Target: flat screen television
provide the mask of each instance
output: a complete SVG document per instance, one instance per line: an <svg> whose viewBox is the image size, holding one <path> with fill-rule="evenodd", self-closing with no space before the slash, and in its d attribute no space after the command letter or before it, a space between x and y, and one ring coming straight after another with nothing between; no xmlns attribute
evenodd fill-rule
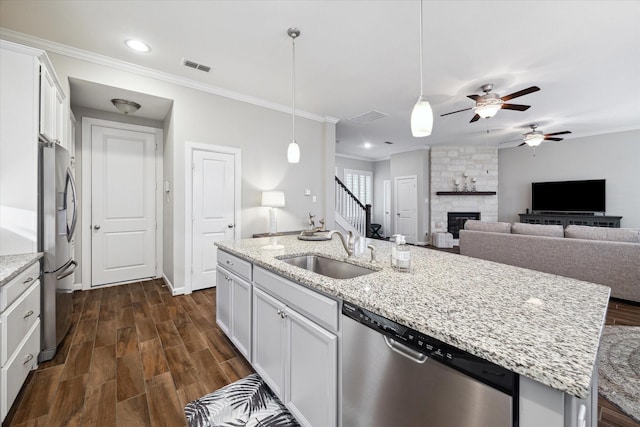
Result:
<svg viewBox="0 0 640 427"><path fill-rule="evenodd" d="M548 182L536 182L532 183L532 211L537 212L600 213L606 212L605 197L605 179L597 180L568 181Z"/></svg>

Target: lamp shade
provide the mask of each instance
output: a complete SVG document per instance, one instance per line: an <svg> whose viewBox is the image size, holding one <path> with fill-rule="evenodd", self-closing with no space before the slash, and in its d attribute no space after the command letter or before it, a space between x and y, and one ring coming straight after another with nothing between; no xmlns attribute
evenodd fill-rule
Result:
<svg viewBox="0 0 640 427"><path fill-rule="evenodd" d="M295 140L290 143L288 147L287 154L288 163L299 163L300 159L300 150L299 146L296 142Z"/></svg>
<svg viewBox="0 0 640 427"><path fill-rule="evenodd" d="M428 136L431 134L433 126L433 114L431 106L424 96L421 95L415 105L411 115L411 129L413 137L423 137Z"/></svg>
<svg viewBox="0 0 640 427"><path fill-rule="evenodd" d="M262 201L261 205L267 207L285 207L285 197L284 192L280 191L263 191L262 194Z"/></svg>

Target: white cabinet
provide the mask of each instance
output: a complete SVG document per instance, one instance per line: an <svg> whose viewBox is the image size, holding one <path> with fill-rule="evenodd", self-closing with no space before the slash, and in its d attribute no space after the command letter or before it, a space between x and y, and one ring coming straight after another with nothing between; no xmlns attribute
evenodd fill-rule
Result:
<svg viewBox="0 0 640 427"><path fill-rule="evenodd" d="M335 301L293 283L256 267L254 278L253 305L253 366L272 389L281 399L303 426L326 426L337 425L338 394L337 390L338 368L338 339L336 334L324 328L308 318L318 313L301 313L290 306L308 291L326 300L327 307L332 306ZM273 282L274 280L281 281L280 293L267 294L262 288L270 288L273 293L273 286L264 286L265 282ZM335 307L337 317L337 303Z"/></svg>
<svg viewBox="0 0 640 427"><path fill-rule="evenodd" d="M37 367L38 356L40 349L40 319L41 293L39 277L39 260L11 281L0 288L0 410L1 419L4 420L20 390L29 372Z"/></svg>
<svg viewBox="0 0 640 427"><path fill-rule="evenodd" d="M226 252L218 251L219 264L217 269L216 292L216 323L230 339L239 351L247 360L251 361L251 346L252 292L253 285L249 281L251 277L252 265Z"/></svg>
<svg viewBox="0 0 640 427"><path fill-rule="evenodd" d="M43 63L40 69L40 120L39 124L40 134L50 141L64 144L65 137L64 132L65 126L64 101L65 97L57 82L54 73Z"/></svg>
<svg viewBox="0 0 640 427"><path fill-rule="evenodd" d="M216 319L217 324L230 339L243 356L250 361L251 357L251 317L252 313L251 306L252 284L242 279L218 266L217 277L217 290Z"/></svg>

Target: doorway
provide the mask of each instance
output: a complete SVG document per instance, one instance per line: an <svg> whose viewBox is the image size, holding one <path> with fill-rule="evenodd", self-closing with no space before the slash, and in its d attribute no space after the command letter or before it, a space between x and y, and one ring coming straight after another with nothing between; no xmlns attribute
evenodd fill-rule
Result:
<svg viewBox="0 0 640 427"><path fill-rule="evenodd" d="M405 235L407 243L416 243L417 239L417 176L411 176L396 177L394 180L394 204L396 216L395 217L395 233Z"/></svg>
<svg viewBox="0 0 640 427"><path fill-rule="evenodd" d="M185 293L190 293L197 290L216 286L217 254L216 241L225 240L233 240L240 237L240 204L241 200L240 183L241 149L193 143L187 143L185 155L187 175L185 193L185 277Z"/></svg>
<svg viewBox="0 0 640 427"><path fill-rule="evenodd" d="M82 288L86 289L134 281L161 276L162 227L157 226L162 221L161 198L158 193L162 179L162 129L89 118L83 118L82 163L82 222L83 226L82 241Z"/></svg>

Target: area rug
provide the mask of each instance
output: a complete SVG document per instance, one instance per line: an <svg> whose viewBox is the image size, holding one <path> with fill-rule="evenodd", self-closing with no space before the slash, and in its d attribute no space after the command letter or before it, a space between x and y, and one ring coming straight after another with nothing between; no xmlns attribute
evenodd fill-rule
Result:
<svg viewBox="0 0 640 427"><path fill-rule="evenodd" d="M189 403L185 406L185 414L190 427L235 427L239 426L250 427L300 427L296 420L258 374L252 374Z"/></svg>
<svg viewBox="0 0 640 427"><path fill-rule="evenodd" d="M599 393L636 421L640 422L640 326L605 326L600 344L599 357Z"/></svg>

